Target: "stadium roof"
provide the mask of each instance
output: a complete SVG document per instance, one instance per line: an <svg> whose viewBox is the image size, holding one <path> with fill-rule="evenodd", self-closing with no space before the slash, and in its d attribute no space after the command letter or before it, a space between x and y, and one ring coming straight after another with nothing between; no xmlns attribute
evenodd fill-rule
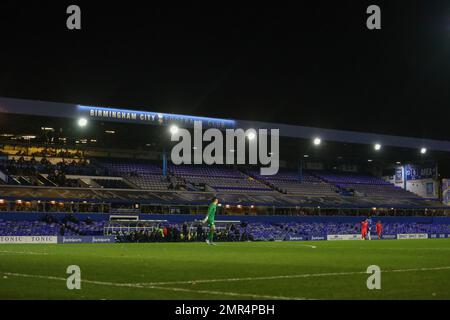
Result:
<svg viewBox="0 0 450 320"><path fill-rule="evenodd" d="M78 119L83 117L92 120L134 123L153 125L164 125L175 124L186 127L191 127L194 121L202 121L204 127L209 128L213 127L223 129L227 128L258 129L280 129L280 136L305 139L311 139L318 137L324 140L344 143L371 144L379 143L384 146L419 149L424 147L430 150L450 152L450 141L435 140L370 133L348 131L300 126L253 121L249 121L171 114L106 107L88 106L75 104L48 102L5 98L0 98L0 113L21 114L26 115Z"/></svg>

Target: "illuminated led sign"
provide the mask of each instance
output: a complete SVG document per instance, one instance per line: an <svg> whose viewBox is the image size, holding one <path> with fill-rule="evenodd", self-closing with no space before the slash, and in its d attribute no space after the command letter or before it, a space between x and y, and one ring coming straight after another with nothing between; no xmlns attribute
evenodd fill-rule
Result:
<svg viewBox="0 0 450 320"><path fill-rule="evenodd" d="M182 115L140 111L121 109L85 106L78 105L78 108L80 115L95 120L123 121L128 122L138 122L148 124L161 125L178 124L182 126L193 126L195 121L201 121L203 126L219 128L232 128L236 125L234 120Z"/></svg>

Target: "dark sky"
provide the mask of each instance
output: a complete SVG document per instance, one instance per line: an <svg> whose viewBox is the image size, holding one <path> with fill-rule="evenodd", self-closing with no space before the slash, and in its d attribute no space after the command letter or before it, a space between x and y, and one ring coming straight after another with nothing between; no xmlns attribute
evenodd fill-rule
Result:
<svg viewBox="0 0 450 320"><path fill-rule="evenodd" d="M124 1L54 2L35 1L33 5L15 1L1 1L0 10L0 96L120 107L187 114L288 123L321 127L395 134L429 138L450 139L449 119L450 87L450 1L319 1L288 7L274 7L263 2L247 7L222 3L170 6L143 5L146 1ZM82 31L67 31L65 8L70 4L79 4L82 10ZM382 30L370 31L366 28L366 9L369 4L378 4L382 10Z"/></svg>

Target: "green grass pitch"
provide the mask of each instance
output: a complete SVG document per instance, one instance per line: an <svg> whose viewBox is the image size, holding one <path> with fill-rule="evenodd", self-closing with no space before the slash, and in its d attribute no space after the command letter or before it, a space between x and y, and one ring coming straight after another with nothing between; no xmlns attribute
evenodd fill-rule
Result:
<svg viewBox="0 0 450 320"><path fill-rule="evenodd" d="M220 243L216 246L208 246L203 243L186 243L59 245L0 245L0 299L228 299L446 299L450 299L450 239L424 240L358 241ZM68 290L66 284L68 265L78 265L81 269L81 290ZM381 269L381 290L368 290L366 284L369 275L366 271L369 265L378 265Z"/></svg>

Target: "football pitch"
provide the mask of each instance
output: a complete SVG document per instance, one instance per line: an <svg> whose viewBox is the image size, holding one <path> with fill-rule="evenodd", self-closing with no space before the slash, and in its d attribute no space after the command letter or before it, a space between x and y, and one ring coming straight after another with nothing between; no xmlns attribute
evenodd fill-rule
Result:
<svg viewBox="0 0 450 320"><path fill-rule="evenodd" d="M203 243L174 243L59 245L0 245L0 299L169 299L173 300L196 299L237 299L241 300L258 299L450 299L450 239L423 240L357 241L219 243L215 246L209 246ZM67 289L67 268L72 265L80 266L81 272L81 290L71 290ZM381 290L369 290L366 283L369 276L366 272L369 265L378 265L381 270Z"/></svg>

